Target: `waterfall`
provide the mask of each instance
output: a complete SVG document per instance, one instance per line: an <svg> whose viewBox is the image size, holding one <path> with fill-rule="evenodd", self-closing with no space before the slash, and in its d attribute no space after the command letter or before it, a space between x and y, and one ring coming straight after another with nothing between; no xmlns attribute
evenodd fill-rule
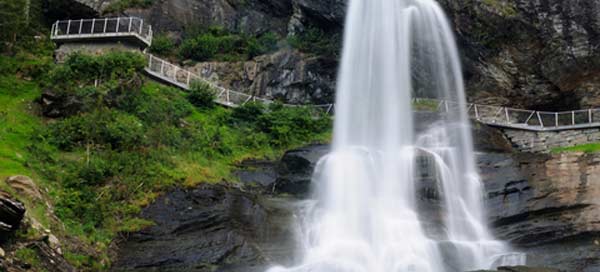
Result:
<svg viewBox="0 0 600 272"><path fill-rule="evenodd" d="M332 151L318 163L314 176L314 201L302 218L299 230L304 249L300 264L291 268L273 268L268 271L327 272L423 272L464 271L495 268L499 265L516 265L525 263L525 255L513 252L506 243L496 240L488 229L483 204L483 189L475 164L472 140L467 113L464 87L457 47L449 24L440 6L434 0L350 0L347 16L341 65L338 81L334 135ZM457 102L424 125L427 129L417 132L412 106L414 97L424 97ZM430 191L435 191L432 198L438 201L437 212L425 212L422 204L424 175L431 177Z"/></svg>

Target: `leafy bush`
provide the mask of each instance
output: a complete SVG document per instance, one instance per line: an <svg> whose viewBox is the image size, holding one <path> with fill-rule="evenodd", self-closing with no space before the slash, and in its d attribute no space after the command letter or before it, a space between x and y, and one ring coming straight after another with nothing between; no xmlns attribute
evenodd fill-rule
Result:
<svg viewBox="0 0 600 272"><path fill-rule="evenodd" d="M207 30L200 31L194 36L184 39L179 50L179 55L181 58L192 59L198 61L216 60L233 61L245 60L277 49L277 42L278 38L276 34L269 32L259 36L255 36L231 33L221 28L211 28Z"/></svg>
<svg viewBox="0 0 600 272"><path fill-rule="evenodd" d="M117 1L110 3L108 7L104 10L104 13L115 13L122 12L129 8L146 8L151 6L154 2L154 0L117 0Z"/></svg>
<svg viewBox="0 0 600 272"><path fill-rule="evenodd" d="M171 38L166 35L157 35L153 37L152 44L149 48L150 52L156 54L163 56L168 56L172 54L175 48L175 44Z"/></svg>
<svg viewBox="0 0 600 272"><path fill-rule="evenodd" d="M288 38L288 41L291 46L303 52L335 58L339 57L339 53L341 48L341 37L338 33L330 34L316 27L309 27L304 32L292 36Z"/></svg>
<svg viewBox="0 0 600 272"><path fill-rule="evenodd" d="M63 86L67 83L90 82L97 80L107 81L119 78L123 79L130 78L136 73L143 71L146 64L145 58L141 53L123 52L112 52L99 56L95 56L79 53L75 53L68 58L63 66L58 66L50 72L48 82L59 86Z"/></svg>
<svg viewBox="0 0 600 272"><path fill-rule="evenodd" d="M121 150L130 149L142 146L144 142L144 126L136 117L112 110L103 110L67 118L50 125L48 138L50 142L63 150L72 150L78 147L83 147L87 145L97 145Z"/></svg>
<svg viewBox="0 0 600 272"><path fill-rule="evenodd" d="M203 108L205 109L214 107L215 103L214 102L216 98L215 94L215 90L207 83L199 81L196 81L191 84L191 88L187 97L189 102L193 105L199 108Z"/></svg>

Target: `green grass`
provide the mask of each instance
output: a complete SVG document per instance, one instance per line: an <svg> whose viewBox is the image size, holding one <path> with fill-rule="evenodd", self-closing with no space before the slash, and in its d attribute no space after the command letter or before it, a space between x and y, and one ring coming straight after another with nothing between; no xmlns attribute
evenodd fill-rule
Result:
<svg viewBox="0 0 600 272"><path fill-rule="evenodd" d="M420 111L437 111L439 106L440 101L432 100L417 100L412 103L413 109L413 110Z"/></svg>
<svg viewBox="0 0 600 272"><path fill-rule="evenodd" d="M552 153L559 153L578 152L593 153L600 152L600 143L588 143L590 144L576 145L578 146L568 147L561 147L551 149Z"/></svg>
<svg viewBox="0 0 600 272"><path fill-rule="evenodd" d="M15 257L25 263L29 264L34 268L32 271L40 272L44 272L48 270L42 267L42 263L36 250L31 248L26 247L18 249L15 253Z"/></svg>

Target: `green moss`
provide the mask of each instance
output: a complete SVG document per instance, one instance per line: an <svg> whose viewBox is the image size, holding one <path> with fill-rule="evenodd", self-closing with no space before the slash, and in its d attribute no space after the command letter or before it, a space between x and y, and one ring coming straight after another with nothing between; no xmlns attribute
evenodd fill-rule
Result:
<svg viewBox="0 0 600 272"><path fill-rule="evenodd" d="M589 144L579 145L571 147L561 147L551 149L552 153L559 153L578 152L593 153L600 152L600 143L591 143Z"/></svg>
<svg viewBox="0 0 600 272"><path fill-rule="evenodd" d="M482 4L483 3L488 6L499 12L502 16L511 17L518 15L518 13L517 9L514 5L513 3L505 2L507 1L497 0L482 0Z"/></svg>

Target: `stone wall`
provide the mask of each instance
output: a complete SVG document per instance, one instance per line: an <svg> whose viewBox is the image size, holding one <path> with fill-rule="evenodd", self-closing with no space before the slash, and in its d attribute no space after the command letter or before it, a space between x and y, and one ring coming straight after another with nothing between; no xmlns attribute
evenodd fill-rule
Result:
<svg viewBox="0 0 600 272"><path fill-rule="evenodd" d="M600 128L594 128L574 130L554 131L544 131L540 132L511 129L503 129L502 130L512 144L515 149L522 152L545 153L550 153L553 148L564 147L569 147L596 142L600 142Z"/></svg>

